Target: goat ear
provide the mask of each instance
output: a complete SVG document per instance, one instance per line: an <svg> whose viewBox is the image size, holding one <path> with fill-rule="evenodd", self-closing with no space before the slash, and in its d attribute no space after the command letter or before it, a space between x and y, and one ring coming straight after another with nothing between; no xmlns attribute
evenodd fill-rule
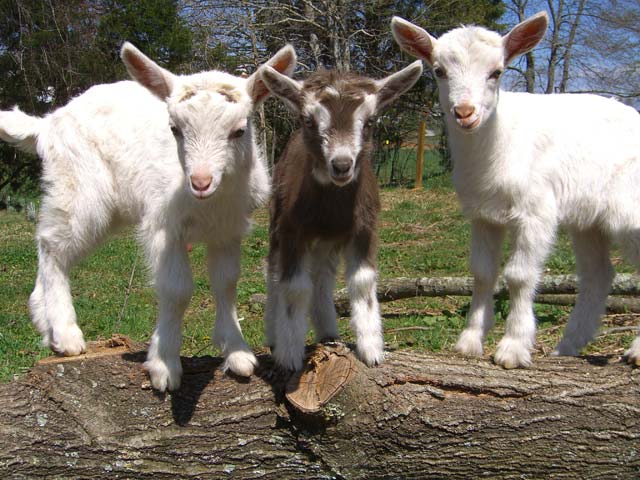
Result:
<svg viewBox="0 0 640 480"><path fill-rule="evenodd" d="M397 16L394 16L391 23L391 30L394 38L402 50L418 58L425 60L431 65L433 62L433 53L434 47L437 41L427 32L423 29Z"/></svg>
<svg viewBox="0 0 640 480"><path fill-rule="evenodd" d="M170 96L175 82L173 74L159 66L141 52L129 42L125 42L122 47L121 52L121 58L132 78L145 87L158 97L163 100Z"/></svg>
<svg viewBox="0 0 640 480"><path fill-rule="evenodd" d="M259 69L258 73L261 75L262 82L269 91L281 99L289 109L296 114L300 113L302 106L301 90L302 88L300 82L292 79L287 76L283 75L269 66L265 65Z"/></svg>
<svg viewBox="0 0 640 480"><path fill-rule="evenodd" d="M534 48L543 38L549 23L549 19L546 11L541 11L525 20L514 27L508 34L503 37L503 46L505 54L505 64L509 64L512 60Z"/></svg>
<svg viewBox="0 0 640 480"><path fill-rule="evenodd" d="M396 73L376 82L378 86L377 99L377 110L380 110L395 100L414 85L421 76L423 69L422 62L418 60Z"/></svg>
<svg viewBox="0 0 640 480"><path fill-rule="evenodd" d="M255 106L265 100L271 93L271 89L266 86L262 75L260 71L266 66L277 72L285 75L289 77L293 74L297 61L297 57L294 49L291 45L287 45L281 49L257 71L248 79L247 90L253 101Z"/></svg>

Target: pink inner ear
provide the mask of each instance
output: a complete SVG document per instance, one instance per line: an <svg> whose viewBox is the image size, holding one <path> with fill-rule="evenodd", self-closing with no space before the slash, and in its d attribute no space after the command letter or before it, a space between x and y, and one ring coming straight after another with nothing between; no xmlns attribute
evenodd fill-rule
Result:
<svg viewBox="0 0 640 480"><path fill-rule="evenodd" d="M403 42L402 46L404 49L417 56L425 59L431 63L432 61L432 45L428 38L426 39L418 32L406 25L400 24L396 24L396 30Z"/></svg>
<svg viewBox="0 0 640 480"><path fill-rule="evenodd" d="M254 103L260 102L264 98L269 95L269 91L262 80L256 80L254 83L252 95Z"/></svg>
<svg viewBox="0 0 640 480"><path fill-rule="evenodd" d="M127 61L130 66L133 75L137 81L163 100L170 95L170 88L163 77L158 75L158 73L145 59L131 52L125 52L125 56Z"/></svg>
<svg viewBox="0 0 640 480"><path fill-rule="evenodd" d="M513 31L506 37L505 46L506 57L508 62L516 56L524 53L534 48L541 39L546 29L546 19L541 19L529 22L522 25Z"/></svg>
<svg viewBox="0 0 640 480"><path fill-rule="evenodd" d="M142 58L132 53L127 51L125 54L127 61L131 66L134 71L137 80L141 83L146 86L150 86L152 84L152 80L148 67Z"/></svg>
<svg viewBox="0 0 640 480"><path fill-rule="evenodd" d="M288 68L290 66L291 60L288 55L286 55L273 64L268 65L277 71L281 73L285 72Z"/></svg>

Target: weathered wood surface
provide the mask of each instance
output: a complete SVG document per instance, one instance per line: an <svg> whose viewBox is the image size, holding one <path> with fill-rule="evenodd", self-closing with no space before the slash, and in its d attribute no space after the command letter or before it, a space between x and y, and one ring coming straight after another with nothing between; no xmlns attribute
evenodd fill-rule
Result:
<svg viewBox="0 0 640 480"><path fill-rule="evenodd" d="M261 371L248 381L232 378L220 372L220 358L184 358L183 388L173 394L161 395L151 390L142 366L144 353L135 351L140 346L124 343L116 353L63 362L49 361L35 367L23 378L0 387L0 478L202 478L353 479L504 478L631 479L640 477L640 369L628 367L612 357L572 358L541 358L528 370L503 370L486 359L468 359L451 355L420 354L407 351L390 352L384 365L370 370L357 361L351 379L317 414L298 412L284 397L289 376L273 370L268 355L259 356Z"/></svg>

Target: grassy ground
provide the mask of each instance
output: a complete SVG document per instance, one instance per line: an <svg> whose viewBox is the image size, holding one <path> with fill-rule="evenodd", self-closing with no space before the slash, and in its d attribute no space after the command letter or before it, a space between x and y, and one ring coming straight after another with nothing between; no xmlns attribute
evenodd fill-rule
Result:
<svg viewBox="0 0 640 480"><path fill-rule="evenodd" d="M426 182L426 189L420 192L403 189L382 191L383 212L380 221L380 238L379 264L381 277L458 276L468 275L468 259L469 227L459 212L457 203L446 176ZM155 321L156 305L153 290L149 287L143 262L130 232L124 232L111 240L72 271L72 292L80 324L87 340L110 337L112 333L119 332L143 342L149 338ZM30 322L26 304L35 278L37 259L33 238L35 227L20 213L0 211L0 380L5 381L23 372L50 351L39 346L39 337ZM463 326L469 298L448 297L437 299L414 299L382 304L387 348L405 348L449 351ZM263 259L267 250L267 212L263 208L255 214L256 225L252 235L245 240L238 306L242 327L248 341L256 351L262 348L263 308L248 303L251 294L264 292ZM217 354L210 342L210 331L213 323L214 307L204 266L204 248L196 245L191 254L195 283L195 293L185 317L183 355ZM546 354L558 340L567 317L568 308L536 306L539 321L538 352ZM569 243L563 235L547 265L549 273L571 273L575 269ZM585 350L586 354L599 352L618 354L631 342L632 334L624 333L600 337ZM487 355L493 351L496 340L504 330L504 317L508 310L508 301L497 301L497 326L487 345ZM606 317L604 325L636 325L638 319L630 315ZM346 317L340 320L340 330L346 340L353 340ZM618 264L618 271L634 271L620 259L614 252L614 262Z"/></svg>

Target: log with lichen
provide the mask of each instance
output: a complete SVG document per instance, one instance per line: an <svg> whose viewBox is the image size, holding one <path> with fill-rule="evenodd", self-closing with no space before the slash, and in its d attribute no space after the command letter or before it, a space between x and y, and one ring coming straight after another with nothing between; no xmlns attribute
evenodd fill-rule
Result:
<svg viewBox="0 0 640 480"><path fill-rule="evenodd" d="M151 390L143 368L141 346L120 339L76 359L52 357L12 383L0 385L0 478L211 478L265 479L532 478L638 478L640 474L640 370L620 363L616 357L540 358L531 369L505 370L487 360L402 351L390 352L383 366L367 369L339 343L310 349L307 370L296 377L274 369L268 355L259 355L259 373L247 381L222 374L220 357L183 358L184 373L182 389L166 395Z"/></svg>

